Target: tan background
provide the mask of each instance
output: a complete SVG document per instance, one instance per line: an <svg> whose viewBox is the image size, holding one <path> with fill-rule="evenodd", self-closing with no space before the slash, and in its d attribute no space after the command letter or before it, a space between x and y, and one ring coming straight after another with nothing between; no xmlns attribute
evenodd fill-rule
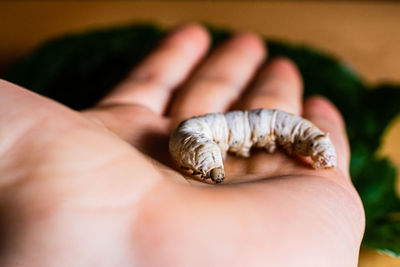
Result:
<svg viewBox="0 0 400 267"><path fill-rule="evenodd" d="M400 4L393 2L382 3L378 2L300 2L226 1L171 1L129 2L85 1L81 2L67 1L54 2L48 1L1 1L0 6L0 70L5 68L18 58L27 53L44 40L56 36L67 33L86 30L95 27L104 27L137 21L149 21L168 26L187 21L199 21L238 30L254 31L266 36L314 45L333 53L355 68L366 80L372 83L384 80L389 80L400 83ZM390 156L400 170L400 118L387 133L381 154ZM389 267L400 266L400 260L363 249L360 256L359 267Z"/></svg>

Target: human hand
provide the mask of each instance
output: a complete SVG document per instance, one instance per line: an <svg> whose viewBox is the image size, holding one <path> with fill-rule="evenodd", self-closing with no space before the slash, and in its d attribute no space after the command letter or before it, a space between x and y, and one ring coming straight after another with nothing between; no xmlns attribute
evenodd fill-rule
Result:
<svg viewBox="0 0 400 267"><path fill-rule="evenodd" d="M193 73L192 71L207 52L208 38L203 28L190 24L176 30L115 89L95 107L82 112L73 111L59 104L4 81L0 81L0 153L2 160L0 164L0 265L59 266L190 266L228 265L233 266L356 266L364 227L364 214L360 200L350 181L348 170L349 150L341 116L329 102L321 98L315 98L302 102L301 79L293 63L281 58L262 68L242 98L243 89L252 81L266 53L259 38L252 34L239 34L209 55ZM257 151L248 159L229 157L225 163L226 181L220 186L209 185L185 178L174 166L168 154L168 135L178 122L184 118L209 112L226 111L233 107L246 109L259 108L276 108L304 116L330 135L338 154L338 167L334 170L316 170L280 152L272 154Z"/></svg>

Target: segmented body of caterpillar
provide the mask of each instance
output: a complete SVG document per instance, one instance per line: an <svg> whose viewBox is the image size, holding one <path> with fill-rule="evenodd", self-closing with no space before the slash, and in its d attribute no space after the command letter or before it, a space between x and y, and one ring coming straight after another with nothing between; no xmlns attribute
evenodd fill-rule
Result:
<svg viewBox="0 0 400 267"><path fill-rule="evenodd" d="M306 156L311 156L314 168L330 168L336 166L336 152L328 134L324 133L309 121L299 116L279 110L258 109L246 111L235 111L224 113L213 113L191 118L182 122L172 134L169 143L170 153L182 168L193 170L193 174L200 174L204 178L210 178L217 183L222 182L225 176L223 161L228 151L240 156L250 157L250 148L253 146L265 148L269 153L273 152L278 144L290 154L294 152Z"/></svg>

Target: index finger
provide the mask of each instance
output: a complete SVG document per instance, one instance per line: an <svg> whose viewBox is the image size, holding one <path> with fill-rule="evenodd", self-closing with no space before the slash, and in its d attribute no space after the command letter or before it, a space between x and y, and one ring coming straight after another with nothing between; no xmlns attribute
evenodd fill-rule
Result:
<svg viewBox="0 0 400 267"><path fill-rule="evenodd" d="M200 61L208 49L209 39L207 32L202 26L195 24L190 24L179 27L169 34L166 39L162 41L158 48L153 52L136 68L131 73L124 81L98 104L103 105L126 104L135 104L143 106L151 110L157 114L163 114L166 108L173 89L180 85L187 77L196 64Z"/></svg>

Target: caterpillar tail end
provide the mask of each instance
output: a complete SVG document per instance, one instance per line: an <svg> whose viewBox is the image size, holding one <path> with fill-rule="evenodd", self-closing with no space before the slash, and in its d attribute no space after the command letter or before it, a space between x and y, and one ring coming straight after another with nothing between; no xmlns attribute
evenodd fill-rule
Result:
<svg viewBox="0 0 400 267"><path fill-rule="evenodd" d="M222 167L218 167L211 170L210 175L211 179L216 183L220 183L224 180L225 176L224 169Z"/></svg>

